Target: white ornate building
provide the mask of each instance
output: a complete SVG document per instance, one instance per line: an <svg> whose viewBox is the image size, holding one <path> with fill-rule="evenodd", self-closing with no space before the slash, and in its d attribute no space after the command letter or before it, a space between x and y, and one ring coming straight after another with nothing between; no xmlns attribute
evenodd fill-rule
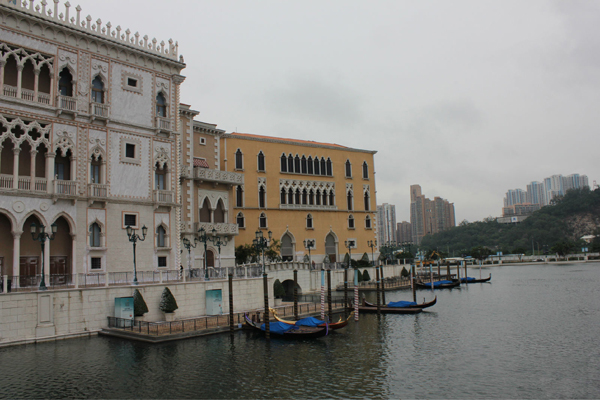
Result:
<svg viewBox="0 0 600 400"><path fill-rule="evenodd" d="M31 225L58 226L55 238L44 243L45 275L57 275L51 279L68 280L77 274L123 272L123 279L131 280L133 269L133 250L125 229L128 224L140 232L144 225L149 229L146 239L137 243L137 271L173 270L180 266L179 155L179 87L185 78L179 74L185 66L174 41L161 42L82 14L80 9L54 1L1 1L0 6L0 267L2 276L18 277L18 286L35 285L42 264L40 242L34 241L30 232Z"/></svg>

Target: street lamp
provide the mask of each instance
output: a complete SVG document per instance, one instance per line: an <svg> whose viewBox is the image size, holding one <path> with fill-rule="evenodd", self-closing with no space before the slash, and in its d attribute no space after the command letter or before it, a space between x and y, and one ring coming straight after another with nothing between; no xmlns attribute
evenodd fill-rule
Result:
<svg viewBox="0 0 600 400"><path fill-rule="evenodd" d="M221 238L220 236L217 236L217 230L213 228L211 232L213 236L208 239L216 246L217 246L218 250L219 258L219 268L221 268L221 246L226 246L228 242L227 238L225 237Z"/></svg>
<svg viewBox="0 0 600 400"><path fill-rule="evenodd" d="M136 263L136 245L137 241L144 241L146 237L148 228L144 225L142 228L143 237L141 237L137 234L135 228L134 230L129 224L126 229L129 241L133 243L133 253L134 275L133 284L136 285L138 284L137 276Z"/></svg>
<svg viewBox="0 0 600 400"><path fill-rule="evenodd" d="M207 243L210 239L207 236L206 231L203 226L198 230L199 236L197 239L198 241L203 243L204 245L204 259L203 261L205 273L205 280L209 280L208 274L207 263Z"/></svg>
<svg viewBox="0 0 600 400"><path fill-rule="evenodd" d="M313 239L306 239L303 241L305 249L307 249L309 253L309 267L312 268L311 253L311 249L314 249L315 247L315 240Z"/></svg>
<svg viewBox="0 0 600 400"><path fill-rule="evenodd" d="M351 248L354 247L355 247L355 241L353 240L346 240L345 242L345 246L348 250L349 252L349 256L348 269L351 265Z"/></svg>
<svg viewBox="0 0 600 400"><path fill-rule="evenodd" d="M264 250L269 247L272 237L272 232L268 230L268 238L264 237L263 233L260 229L255 232L255 238L253 241L253 245L257 250L262 252L263 263L263 274L265 274L265 259Z"/></svg>
<svg viewBox="0 0 600 400"><path fill-rule="evenodd" d="M45 232L45 226L40 224L39 231L38 230L36 224L32 222L30 229L33 241L39 241L41 244L42 268L41 273L41 279L39 287L39 290L43 291L47 290L45 283L44 253L46 240L53 240L57 231L57 226L55 223L51 224L51 233ZM35 235L37 231L37 236Z"/></svg>
<svg viewBox="0 0 600 400"><path fill-rule="evenodd" d="M372 251L372 260L373 266L375 266L374 253L374 247L377 247L377 241L370 240L367 242L368 246L369 247L370 247Z"/></svg>
<svg viewBox="0 0 600 400"><path fill-rule="evenodd" d="M194 237L194 244L191 243L189 239L184 237L182 240L184 247L187 249L188 253L188 271L192 270L191 269L191 248L196 248L198 240L197 237Z"/></svg>

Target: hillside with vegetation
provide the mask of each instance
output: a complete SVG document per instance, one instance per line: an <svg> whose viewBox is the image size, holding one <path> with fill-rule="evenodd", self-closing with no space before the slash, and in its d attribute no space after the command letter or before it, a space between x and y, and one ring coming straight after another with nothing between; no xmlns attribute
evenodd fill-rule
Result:
<svg viewBox="0 0 600 400"><path fill-rule="evenodd" d="M551 253L567 253L571 251L579 251L582 246L588 247L590 251L600 251L600 241L597 237L591 244L587 245L580 240L583 235L600 235L600 188L593 191L586 187L582 189L570 190L563 196L554 199L551 205L542 208L532 214L529 218L518 224L501 224L491 217L484 220L471 223L464 221L458 226L446 231L433 235L428 235L424 237L420 246L422 250L436 250L456 256L470 253L470 249L480 246L489 248L493 254L501 250L505 254L511 254L520 253L531 254L534 248L536 254Z"/></svg>

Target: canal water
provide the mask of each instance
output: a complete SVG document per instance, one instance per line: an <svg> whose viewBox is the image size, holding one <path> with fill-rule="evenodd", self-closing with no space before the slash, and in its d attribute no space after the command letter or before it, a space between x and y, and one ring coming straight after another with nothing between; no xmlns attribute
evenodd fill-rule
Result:
<svg viewBox="0 0 600 400"><path fill-rule="evenodd" d="M70 340L0 349L0 398L430 398L512 399L533 398L600 398L600 296L596 293L600 280L600 263L558 265L499 266L483 270L483 277L492 272L492 283L473 284L457 289L436 291L438 304L418 315L361 315L359 324L352 323L338 333L317 340L290 342L275 339L268 342L248 331L238 331L232 339L226 334L156 345L151 345L103 337ZM410 290L387 293L387 300L411 300ZM419 302L434 298L432 291L420 290L417 294ZM479 270L471 270L469 276L479 277Z"/></svg>

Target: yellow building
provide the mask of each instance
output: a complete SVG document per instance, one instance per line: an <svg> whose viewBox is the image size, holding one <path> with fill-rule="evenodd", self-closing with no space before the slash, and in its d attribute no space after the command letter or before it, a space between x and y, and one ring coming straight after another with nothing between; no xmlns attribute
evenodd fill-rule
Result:
<svg viewBox="0 0 600 400"><path fill-rule="evenodd" d="M272 230L272 237L281 242L281 255L283 260L301 260L308 252L305 247L305 241L315 241L310 256L315 263L322 263L327 255L330 262L342 261L347 251L346 242L355 244L351 247L352 259L358 259L366 252L371 258L371 249L366 242L376 239L376 208L374 168L374 151L349 148L341 145L238 133L222 135L221 157L224 171L244 173L244 184L234 187L233 215L239 228L236 245L252 243L256 230L261 230L265 236Z"/></svg>

